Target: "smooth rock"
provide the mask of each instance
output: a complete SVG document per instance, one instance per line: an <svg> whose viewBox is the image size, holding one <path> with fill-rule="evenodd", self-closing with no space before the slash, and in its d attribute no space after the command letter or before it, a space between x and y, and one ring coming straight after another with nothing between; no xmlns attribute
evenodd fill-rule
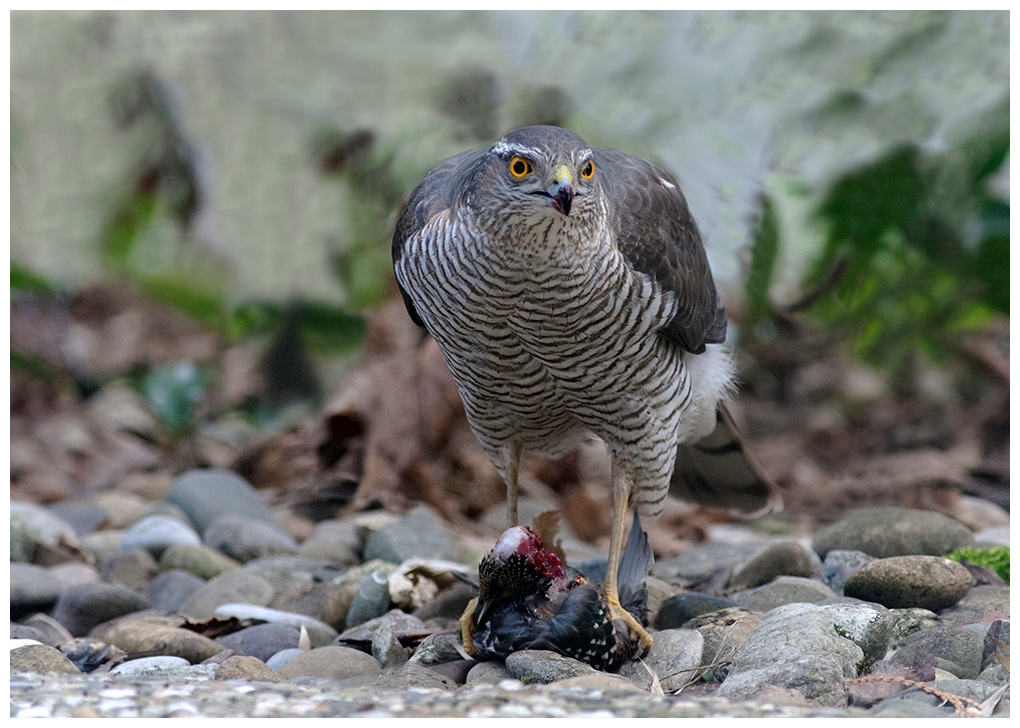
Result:
<svg viewBox="0 0 1020 728"><path fill-rule="evenodd" d="M213 469L199 469L186 472L176 479L166 497L167 501L180 507L190 518L197 532L203 533L218 516L229 513L238 514L275 524L272 512L263 502L256 491L240 476L230 471Z"/></svg>
<svg viewBox="0 0 1020 728"><path fill-rule="evenodd" d="M262 661L252 656L236 655L227 659L218 665L216 671L216 679L221 680L261 681L280 682L281 677Z"/></svg>
<svg viewBox="0 0 1020 728"><path fill-rule="evenodd" d="M844 595L880 604L890 608L921 608L937 612L958 602L967 594L973 582L972 577L966 568L954 561L936 556L913 555L879 559L865 566L849 578L844 587Z"/></svg>
<svg viewBox="0 0 1020 728"><path fill-rule="evenodd" d="M867 658L880 659L884 657L889 646L892 627L892 620L887 610L878 605L843 603L832 603L819 605L830 617L841 635L850 639L860 647Z"/></svg>
<svg viewBox="0 0 1020 728"><path fill-rule="evenodd" d="M92 565L78 562L68 562L46 568L48 573L60 583L63 589L79 584L100 582L102 579L96 567Z"/></svg>
<svg viewBox="0 0 1020 728"><path fill-rule="evenodd" d="M388 625L382 625L374 632L371 644L372 656L385 668L395 667L407 662L411 654L411 650L401 645L394 630Z"/></svg>
<svg viewBox="0 0 1020 728"><path fill-rule="evenodd" d="M180 612L199 619L206 619L213 616L219 606L226 604L245 603L260 606L267 606L275 596L275 591L271 584L254 574L238 570L223 573L209 581L189 596L180 607Z"/></svg>
<svg viewBox="0 0 1020 728"><path fill-rule="evenodd" d="M942 625L939 616L928 610L917 608L889 610L889 617L891 621L890 640L890 648L897 648L904 644L911 636L925 630Z"/></svg>
<svg viewBox="0 0 1020 728"><path fill-rule="evenodd" d="M381 665L372 657L356 649L334 645L328 645L311 650L290 660L277 671L281 678L288 679L305 676L322 678L332 680L341 680L363 674L376 674L382 671Z"/></svg>
<svg viewBox="0 0 1020 728"><path fill-rule="evenodd" d="M891 664L911 667L919 661L932 664L937 668L951 673L958 678L967 680L976 678L981 671L984 648L984 640L982 636L969 630L943 626L937 626L914 635L905 642L890 659Z"/></svg>
<svg viewBox="0 0 1020 728"><path fill-rule="evenodd" d="M136 494L123 492L115 490L107 490L95 494L92 498L93 502L103 508L106 513L111 527L117 529L126 529L149 514L150 503Z"/></svg>
<svg viewBox="0 0 1020 728"><path fill-rule="evenodd" d="M165 655L161 656L148 657L131 660L121 663L110 670L111 675L142 677L155 677L163 674L172 669L189 666L189 661L181 657Z"/></svg>
<svg viewBox="0 0 1020 728"><path fill-rule="evenodd" d="M464 582L459 582L440 592L436 597L413 612L414 616L425 621L436 617L458 619L464 612L469 601L473 598L478 596L478 589Z"/></svg>
<svg viewBox="0 0 1020 728"><path fill-rule="evenodd" d="M712 596L695 592L685 592L665 599L661 604L653 626L659 630L676 629L681 627L690 620L700 615L735 606L734 602L725 598Z"/></svg>
<svg viewBox="0 0 1020 728"><path fill-rule="evenodd" d="M310 558L321 559L335 564L352 565L359 562L357 555L361 548L361 541L358 535L356 526L350 521L329 520L318 523L310 537L301 543L298 553Z"/></svg>
<svg viewBox="0 0 1020 728"><path fill-rule="evenodd" d="M364 561L378 559L399 564L409 558L455 560L457 555L455 546L437 518L424 508L419 508L395 522L381 528L370 535L364 547Z"/></svg>
<svg viewBox="0 0 1020 728"><path fill-rule="evenodd" d="M401 690L418 692L433 691L450 691L458 688L455 680L433 669L414 663L405 663L398 666L385 668L377 674L365 674L353 676L345 681L345 686L365 686L386 690Z"/></svg>
<svg viewBox="0 0 1020 728"><path fill-rule="evenodd" d="M28 563L11 561L10 566L10 618L16 620L37 612L49 611L56 603L64 586L46 568Z"/></svg>
<svg viewBox="0 0 1020 728"><path fill-rule="evenodd" d="M594 674L584 675L562 679L541 689L553 691L567 690L573 688L589 691L595 691L599 694L617 692L647 694L647 690L640 687L630 680L619 675L600 672L595 672Z"/></svg>
<svg viewBox="0 0 1020 728"><path fill-rule="evenodd" d="M376 571L366 576L359 585L346 616L345 622L347 626L355 626L383 615L389 610L390 598L387 575L380 571Z"/></svg>
<svg viewBox="0 0 1020 728"><path fill-rule="evenodd" d="M729 667L737 652L760 623L763 613L748 610L742 607L732 607L698 616L686 623L686 629L696 629L702 636L704 641L702 662L706 665L715 665L710 669L715 681L721 681L728 673Z"/></svg>
<svg viewBox="0 0 1020 728"><path fill-rule="evenodd" d="M100 564L106 561L121 545L125 531L116 529L108 529L87 534L81 537L81 547L89 554L91 563Z"/></svg>
<svg viewBox="0 0 1020 728"><path fill-rule="evenodd" d="M730 543L710 541L695 546L679 555L656 561L651 570L652 575L682 588L696 588L705 592L714 592L724 589L729 580L733 567L740 555L739 547Z"/></svg>
<svg viewBox="0 0 1020 728"><path fill-rule="evenodd" d="M861 551L857 551L833 549L827 553L820 572L821 580L838 595L843 595L844 584L852 575L876 559Z"/></svg>
<svg viewBox="0 0 1020 728"><path fill-rule="evenodd" d="M658 676L662 690L671 693L698 679L699 675L699 668L703 663L704 638L700 632L690 629L668 629L654 633L654 642L647 656L641 661L629 661L621 667L620 674L644 690L650 689L652 682L652 676L649 672L649 668Z"/></svg>
<svg viewBox="0 0 1020 728"><path fill-rule="evenodd" d="M219 606L215 611L215 617L236 617L240 619L257 619L276 624L288 625L299 630L303 626L308 634L313 648L327 645L337 638L337 631L328 625L306 615L280 611L248 603L227 603Z"/></svg>
<svg viewBox="0 0 1020 728"><path fill-rule="evenodd" d="M585 663L563 656L551 651L543 650L524 650L510 654L505 661L506 668L512 677L527 684L539 683L543 684L578 676L592 674L598 671Z"/></svg>
<svg viewBox="0 0 1020 728"><path fill-rule="evenodd" d="M954 717L956 708L939 697L914 686L908 688L880 702L869 711L869 716L881 717L893 711L905 709L907 704L915 703L935 709L938 713L928 713L923 717ZM987 684L977 680L961 679L946 679L927 683L926 687L952 695L957 695L980 703L988 697L992 691ZM921 715L912 711L910 715Z"/></svg>
<svg viewBox="0 0 1020 728"><path fill-rule="evenodd" d="M275 672L279 673L281 667L293 658L306 653L306 650L295 648L288 648L280 651L272 656L266 661L266 665Z"/></svg>
<svg viewBox="0 0 1020 728"><path fill-rule="evenodd" d="M271 608L282 611L307 615L338 629L344 628L346 615L353 600L353 595L328 582L319 582L289 590L278 595L271 604Z"/></svg>
<svg viewBox="0 0 1020 728"><path fill-rule="evenodd" d="M136 591L142 591L151 580L158 573L158 565L149 552L135 548L127 550L121 549L115 552L102 564L101 573L104 580Z"/></svg>
<svg viewBox="0 0 1020 728"><path fill-rule="evenodd" d="M67 628L72 635L77 637L87 635L92 628L108 620L148 608L149 604L144 597L129 589L118 585L99 583L88 583L70 587L61 594L53 610L53 617Z"/></svg>
<svg viewBox="0 0 1020 728"><path fill-rule="evenodd" d="M781 540L752 544L742 545L739 550L739 558L733 565L728 585L728 589L741 590L771 583L778 577L786 576L795 577L814 577L819 574L821 563L818 557L795 541Z"/></svg>
<svg viewBox="0 0 1020 728"><path fill-rule="evenodd" d="M880 559L908 555L923 555L940 556L973 544L974 540L971 530L961 523L936 512L893 507L857 509L815 534L812 546L823 560L831 549L858 550Z"/></svg>
<svg viewBox="0 0 1020 728"><path fill-rule="evenodd" d="M1010 621L1000 619L991 623L984 637L984 647L982 659L982 670L992 666L1001 664L996 658L997 654L1008 659L1010 643Z"/></svg>
<svg viewBox="0 0 1020 728"><path fill-rule="evenodd" d="M987 619L990 614L999 617L1003 615L1009 616L1011 607L1009 586L998 586L985 585L972 588L961 601L952 607L944 610L940 614L941 619L948 624L959 625Z"/></svg>
<svg viewBox="0 0 1020 728"><path fill-rule="evenodd" d="M468 686L479 685L497 685L505 680L511 680L513 679L509 672L503 664L498 662L480 662L470 669L466 677L466 683Z"/></svg>
<svg viewBox="0 0 1020 728"><path fill-rule="evenodd" d="M800 691L809 703L832 706L846 706L847 698L843 681L856 677L856 667L864 658L863 651L852 641L838 635L833 628L832 618L822 608L808 604L790 604L775 608L763 616L759 625L738 650L728 674L715 695L735 700L749 699L769 685Z"/></svg>
<svg viewBox="0 0 1020 728"><path fill-rule="evenodd" d="M10 670L12 675L18 673L57 673L80 674L80 670L65 656L55 647L41 644L37 645L27 645L10 651Z"/></svg>
<svg viewBox="0 0 1020 728"><path fill-rule="evenodd" d="M423 665L430 666L465 659L466 655L459 634L452 634L436 633L428 636L418 645L410 659Z"/></svg>
<svg viewBox="0 0 1020 728"><path fill-rule="evenodd" d="M143 593L153 608L169 613L178 611L181 605L195 592L205 584L204 580L186 571L176 569L172 569L156 576L143 588Z"/></svg>
<svg viewBox="0 0 1020 728"><path fill-rule="evenodd" d="M260 558L249 562L240 567L243 571L254 573L269 582L279 594L295 589L309 586L318 581L332 582L337 575L336 569L327 562L296 555L276 555Z"/></svg>
<svg viewBox="0 0 1020 728"><path fill-rule="evenodd" d="M240 564L236 561L207 546L200 544L181 544L169 547L162 555L159 560L159 567L161 571L177 569L189 572L204 580L209 580L221 574L238 568Z"/></svg>
<svg viewBox="0 0 1020 728"><path fill-rule="evenodd" d="M473 668L476 663L473 659L461 659L448 662L431 665L427 667L459 686L466 684L467 674Z"/></svg>
<svg viewBox="0 0 1020 728"><path fill-rule="evenodd" d="M48 510L73 528L78 537L96 530L105 525L111 525L106 510L92 502L85 500L63 501L48 505Z"/></svg>
<svg viewBox="0 0 1020 728"><path fill-rule="evenodd" d="M285 649L297 648L300 636L300 630L290 625L275 623L266 623L252 626L217 638L218 642L238 655L255 657L263 662L267 661L275 654Z"/></svg>
<svg viewBox="0 0 1020 728"><path fill-rule="evenodd" d="M754 593L745 601L737 594L730 595L734 601L754 611L767 612L782 605L798 603L816 603L835 596L834 592L821 582L817 580L791 576L780 576Z"/></svg>
<svg viewBox="0 0 1020 728"><path fill-rule="evenodd" d="M206 545L243 563L270 556L281 554L295 554L298 548L296 543L290 536L283 532L275 522L270 522L235 513L224 513L213 520L203 533L203 541Z"/></svg>
<svg viewBox="0 0 1020 728"><path fill-rule="evenodd" d="M40 635L37 639L44 644L56 647L73 639L73 635L60 623L52 617L46 614L36 614L24 620L22 625L35 631ZM12 632L17 625L12 624Z"/></svg>
<svg viewBox="0 0 1020 728"><path fill-rule="evenodd" d="M10 505L10 561L35 563L44 567L68 561L83 561L87 562L91 560L71 526L45 508L31 503L12 501Z"/></svg>
<svg viewBox="0 0 1020 728"><path fill-rule="evenodd" d="M382 626L388 626L395 632L419 632L425 629L424 623L419 619L398 609L393 609L383 615L347 629L339 635L338 640L363 641L370 642L375 631Z"/></svg>
<svg viewBox="0 0 1020 728"><path fill-rule="evenodd" d="M103 638L107 643L112 644L129 653L152 653L158 655L180 657L195 665L221 652L226 648L212 639L193 631L174 626L176 621L168 618L161 619L150 616L120 620L104 632Z"/></svg>
<svg viewBox="0 0 1020 728"><path fill-rule="evenodd" d="M157 559L171 546L187 545L193 546L201 543L201 539L196 531L186 524L177 519L166 515L157 514L145 516L133 524L125 533L119 548L123 550L134 549L145 550Z"/></svg>

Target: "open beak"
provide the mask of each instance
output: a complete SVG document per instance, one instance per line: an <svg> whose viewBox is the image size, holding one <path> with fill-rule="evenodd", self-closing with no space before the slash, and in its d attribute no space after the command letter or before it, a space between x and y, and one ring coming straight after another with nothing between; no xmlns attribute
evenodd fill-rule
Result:
<svg viewBox="0 0 1020 728"><path fill-rule="evenodd" d="M552 200L552 207L564 215L569 215L574 196L574 192L572 184L573 178L569 170L565 165L561 165L556 172L555 183L545 191Z"/></svg>

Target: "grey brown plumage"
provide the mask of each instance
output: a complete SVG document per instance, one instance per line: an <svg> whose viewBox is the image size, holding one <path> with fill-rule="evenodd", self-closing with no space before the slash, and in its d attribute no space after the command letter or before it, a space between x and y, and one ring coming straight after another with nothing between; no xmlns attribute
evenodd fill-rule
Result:
<svg viewBox="0 0 1020 728"><path fill-rule="evenodd" d="M437 166L415 188L397 223L392 245L395 273L410 316L435 337L456 380L471 427L508 485L508 521L515 524L517 467L522 450L561 454L592 433L606 442L612 457L615 507L608 585L613 592L627 506L653 516L662 510L681 443L710 434L716 425L716 404L732 390L733 366L725 348L726 318L694 219L674 178L653 163L615 150L589 147L578 135L557 127L528 127L513 131L491 147L469 151Z"/></svg>

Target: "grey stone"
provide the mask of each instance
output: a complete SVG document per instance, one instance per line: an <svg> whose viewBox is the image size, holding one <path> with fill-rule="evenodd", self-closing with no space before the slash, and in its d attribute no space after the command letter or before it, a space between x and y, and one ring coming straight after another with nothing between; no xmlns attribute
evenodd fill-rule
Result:
<svg viewBox="0 0 1020 728"><path fill-rule="evenodd" d="M203 542L208 546L242 563L279 554L297 554L297 543L275 523L235 513L224 513L213 520L203 533Z"/></svg>
<svg viewBox="0 0 1020 728"><path fill-rule="evenodd" d="M48 506L48 510L73 528L76 534L80 536L91 532L108 523L108 516L105 509L87 500L80 500L76 501L62 501Z"/></svg>
<svg viewBox="0 0 1020 728"><path fill-rule="evenodd" d="M278 682L282 679L261 660L251 656L236 655L227 659L218 665L216 671L216 679L221 680L263 681Z"/></svg>
<svg viewBox="0 0 1020 728"><path fill-rule="evenodd" d="M120 547L125 532L121 530L110 529L90 533L81 537L82 548L89 554L91 563L101 564Z"/></svg>
<svg viewBox="0 0 1020 728"><path fill-rule="evenodd" d="M273 555L251 561L241 566L242 570L256 574L270 583L279 594L295 589L310 586L317 580L332 581L337 573L335 568L327 562L296 555Z"/></svg>
<svg viewBox="0 0 1020 728"><path fill-rule="evenodd" d="M977 679L983 682L989 683L993 685L999 686L1010 683L1011 676L1009 670L1003 665L996 662L982 670Z"/></svg>
<svg viewBox="0 0 1020 728"><path fill-rule="evenodd" d="M29 503L11 501L10 506L10 562L29 562L44 566L76 560L86 562L90 560L73 528L60 518L45 508Z"/></svg>
<svg viewBox="0 0 1020 728"><path fill-rule="evenodd" d="M157 563L148 552L137 548L127 550L121 549L113 553L102 565L101 574L107 582L120 585L136 591L142 591L158 571Z"/></svg>
<svg viewBox="0 0 1020 728"><path fill-rule="evenodd" d="M498 662L480 662L470 669L466 678L466 683L468 686L479 685L496 685L505 680L513 679L509 672L503 664Z"/></svg>
<svg viewBox="0 0 1020 728"><path fill-rule="evenodd" d="M985 669L993 665L998 665L1000 661L996 660L996 654L1003 655L1008 658L1010 642L1010 620L996 620L990 624L984 638L984 647L982 659L982 668Z"/></svg>
<svg viewBox="0 0 1020 728"><path fill-rule="evenodd" d="M440 633L430 635L421 641L410 660L428 666L446 663L464 659L465 655L459 634L451 634Z"/></svg>
<svg viewBox="0 0 1020 728"><path fill-rule="evenodd" d="M205 584L204 580L186 571L176 569L172 569L156 576L145 586L143 593L152 607L168 613L177 611L181 606L191 595Z"/></svg>
<svg viewBox="0 0 1020 728"><path fill-rule="evenodd" d="M10 668L11 674L24 673L57 673L80 674L80 670L65 656L56 648L43 644L38 645L29 645L10 650Z"/></svg>
<svg viewBox="0 0 1020 728"><path fill-rule="evenodd" d="M730 589L745 589L771 583L778 577L784 576L801 577L813 577L819 575L821 563L818 557L795 541L782 540L742 545L738 550L738 560L733 564L731 576L727 585Z"/></svg>
<svg viewBox="0 0 1020 728"><path fill-rule="evenodd" d="M822 608L808 604L789 604L775 609L764 615L758 627L737 651L729 673L717 692L717 696L738 700L749 699L770 685L799 691L809 703L833 706L845 706L848 700L842 681L856 677L856 666L864 659L863 651L853 641L837 635L831 617Z"/></svg>
<svg viewBox="0 0 1020 728"><path fill-rule="evenodd" d="M16 620L36 612L49 611L56 603L64 586L47 569L33 564L12 561L10 565L10 602L11 618Z"/></svg>
<svg viewBox="0 0 1020 728"><path fill-rule="evenodd" d="M277 671L281 678L288 679L305 676L323 678L331 680L341 680L362 674L378 674L382 669L380 665L373 657L355 649L334 645L330 645L317 648L292 658Z"/></svg>
<svg viewBox="0 0 1020 728"><path fill-rule="evenodd" d="M438 690L447 691L456 689L457 685L455 680L442 674L438 671L415 663L406 662L401 665L384 669L378 674L364 674L355 676L345 681L345 686L368 686L379 689L422 690Z"/></svg>
<svg viewBox="0 0 1020 728"><path fill-rule="evenodd" d="M162 555L159 560L159 567L161 571L177 569L189 572L204 580L209 580L221 574L238 568L240 564L234 560L205 545L200 544L194 545L180 544L169 547Z"/></svg>
<svg viewBox="0 0 1020 728"><path fill-rule="evenodd" d="M830 617L843 636L855 642L863 651L866 657L876 659L883 658L889 646L892 627L892 620L887 609L877 605L844 603L819 605Z"/></svg>
<svg viewBox="0 0 1020 728"><path fill-rule="evenodd" d="M411 654L411 650L402 646L391 626L387 625L382 625L374 632L371 645L372 655L384 668L394 667L407 662Z"/></svg>
<svg viewBox="0 0 1020 728"><path fill-rule="evenodd" d="M940 616L942 620L948 624L960 625L986 619L988 614L997 612L996 616L1010 615L1010 586L999 586L983 585L972 588L961 601L952 607L941 611Z"/></svg>
<svg viewBox="0 0 1020 728"><path fill-rule="evenodd" d="M904 644L911 636L925 630L941 625L939 616L928 610L917 608L888 610L891 621L890 642L890 648L897 648Z"/></svg>
<svg viewBox="0 0 1020 728"><path fill-rule="evenodd" d="M353 600L353 595L331 583L317 582L306 586L295 588L278 595L270 605L274 609L282 611L308 615L337 629L344 628L346 615Z"/></svg>
<svg viewBox="0 0 1020 728"><path fill-rule="evenodd" d="M258 619L277 624L288 625L299 630L304 627L308 635L313 648L327 645L337 638L337 631L328 625L306 615L280 611L266 607L252 604L236 603L227 603L219 606L215 611L215 617L236 617L240 619Z"/></svg>
<svg viewBox="0 0 1020 728"><path fill-rule="evenodd" d="M179 627L180 619L147 615L120 620L108 628L102 635L103 640L129 653L148 653L157 655L181 657L194 665L222 652L226 649L223 645L199 633Z"/></svg>
<svg viewBox="0 0 1020 728"><path fill-rule="evenodd" d="M364 561L378 559L398 564L409 558L455 560L457 555L454 544L435 516L425 509L419 508L400 519L379 529L370 535L364 547Z"/></svg>
<svg viewBox="0 0 1020 728"><path fill-rule="evenodd" d="M908 555L925 555L940 556L973 544L973 533L961 523L936 512L893 507L857 509L815 534L812 546L822 559L833 549L862 551L877 558L884 558Z"/></svg>
<svg viewBox="0 0 1020 728"><path fill-rule="evenodd" d="M268 667L278 673L281 667L290 660L299 655L305 654L306 650L295 648L288 648L280 651L269 658L266 662Z"/></svg>
<svg viewBox="0 0 1020 728"><path fill-rule="evenodd" d="M52 617L46 614L36 614L24 620L23 626L31 629L40 634L39 641L45 644L56 647L73 639L73 635L60 623ZM16 625L12 625L12 638L14 637L13 630Z"/></svg>
<svg viewBox="0 0 1020 728"><path fill-rule="evenodd" d="M246 480L231 471L212 469L199 469L186 472L177 478L166 496L167 501L181 508L191 520L197 532L203 533L218 516L228 513L238 514L275 524L275 520L270 510Z"/></svg>
<svg viewBox="0 0 1020 728"><path fill-rule="evenodd" d="M842 595L845 583L852 575L869 563L876 559L861 551L833 549L826 554L820 573L821 580L838 595Z"/></svg>
<svg viewBox="0 0 1020 728"><path fill-rule="evenodd" d="M457 619L462 615L471 599L478 596L477 588L462 582L458 582L439 593L436 597L412 613L423 621L438 617Z"/></svg>
<svg viewBox="0 0 1020 728"><path fill-rule="evenodd" d="M957 562L935 556L913 555L879 559L865 566L849 578L844 587L845 595L899 609L914 607L926 609L936 612L957 603L967 594L973 582L969 571Z"/></svg>
<svg viewBox="0 0 1020 728"><path fill-rule="evenodd" d="M144 597L129 589L113 584L96 583L94 584L82 584L71 587L62 593L53 610L53 617L67 628L72 635L77 637L87 635L92 628L108 620L148 608L149 604Z"/></svg>
<svg viewBox="0 0 1020 728"><path fill-rule="evenodd" d="M266 623L252 626L217 638L218 642L238 655L255 657L264 662L268 660L275 654L285 649L297 648L300 636L300 630L294 626L277 623Z"/></svg>
<svg viewBox="0 0 1020 728"><path fill-rule="evenodd" d="M686 628L697 630L703 637L703 664L715 666L710 668L710 675L716 681L721 681L728 674L729 666L739 649L760 623L763 613L748 610L742 607L732 607L701 615L687 622Z"/></svg>
<svg viewBox="0 0 1020 728"><path fill-rule="evenodd" d="M725 598L712 596L695 592L689 592L668 597L661 603L653 626L660 630L681 628L688 621L700 615L726 608L736 606L731 600Z"/></svg>
<svg viewBox="0 0 1020 728"><path fill-rule="evenodd" d="M167 655L141 658L127 661L116 666L109 671L111 675L143 677L150 677L162 675L172 669L191 665L185 658Z"/></svg>
<svg viewBox="0 0 1020 728"><path fill-rule="evenodd" d="M791 576L780 576L754 593L746 602L737 594L731 595L734 601L754 611L767 612L783 605L798 603L816 603L835 596L834 592L821 582L817 580Z"/></svg>
<svg viewBox="0 0 1020 728"><path fill-rule="evenodd" d="M238 571L225 572L210 580L190 595L180 606L180 612L202 620L212 617L219 605L235 603L247 603L260 606L268 605L276 594L271 584L254 574Z"/></svg>
<svg viewBox="0 0 1020 728"><path fill-rule="evenodd" d="M358 587L345 620L347 627L355 626L383 615L388 611L390 604L390 596L388 584L388 577L379 570L364 577Z"/></svg>
<svg viewBox="0 0 1020 728"><path fill-rule="evenodd" d="M980 635L968 630L943 626L938 626L918 633L909 638L890 659L891 664L910 667L919 662L929 663L958 677L967 680L976 678L981 671L984 641Z"/></svg>
<svg viewBox="0 0 1020 728"><path fill-rule="evenodd" d="M577 676L560 680L542 689L558 692L563 690L576 689L594 692L599 695L616 692L633 693L647 695L647 690L638 686L632 681L619 675L597 672L593 674Z"/></svg>
<svg viewBox="0 0 1020 728"><path fill-rule="evenodd" d="M592 674L597 671L585 663L545 650L524 650L510 654L505 661L506 668L512 677L527 684L538 683L543 684L578 676Z"/></svg>
<svg viewBox="0 0 1020 728"><path fill-rule="evenodd" d="M311 535L301 543L299 550L300 554L307 557L324 560L334 564L343 564L348 565L357 563L361 545L356 526L350 521L331 520L318 523Z"/></svg>
<svg viewBox="0 0 1020 728"><path fill-rule="evenodd" d="M729 580L733 566L739 557L740 552L738 547L730 543L710 541L690 548L680 555L656 561L651 570L652 575L684 588L696 588L705 592L714 592L724 589Z"/></svg>
<svg viewBox="0 0 1020 728"><path fill-rule="evenodd" d="M648 690L652 684L652 677L646 666L658 676L662 690L668 693L676 691L699 678L698 668L703 664L704 637L699 631L688 629L668 629L654 633L654 642L647 656L641 661L629 661L620 668L620 674L628 678L643 689Z"/></svg>
<svg viewBox="0 0 1020 728"><path fill-rule="evenodd" d="M147 551L157 560L169 547L177 545L197 545L202 543L198 533L188 525L171 516L156 514L146 516L137 521L125 532L119 548L123 550L140 549Z"/></svg>
<svg viewBox="0 0 1020 728"><path fill-rule="evenodd" d="M383 615L347 629L339 635L339 640L363 641L371 641L374 632L381 626L389 626L395 632L417 632L425 629L424 623L419 619L398 609L393 609Z"/></svg>
<svg viewBox="0 0 1020 728"><path fill-rule="evenodd" d="M908 688L880 702L869 711L869 715L882 716L896 710L905 710L913 717L949 717L954 715L956 709L951 704L947 704L943 698L915 687ZM977 680L960 679L938 680L927 683L927 687L941 692L959 696L980 702L987 698L993 691L988 684ZM936 712L921 713L921 711L914 711L912 703L934 708Z"/></svg>
<svg viewBox="0 0 1020 728"><path fill-rule="evenodd" d="M68 562L48 567L47 571L51 576L58 580L64 589L79 584L100 582L102 579L97 569L93 565L77 562Z"/></svg>

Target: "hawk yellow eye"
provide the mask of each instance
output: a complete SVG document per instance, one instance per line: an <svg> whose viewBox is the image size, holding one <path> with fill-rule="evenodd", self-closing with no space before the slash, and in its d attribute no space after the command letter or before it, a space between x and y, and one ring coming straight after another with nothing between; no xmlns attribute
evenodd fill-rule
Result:
<svg viewBox="0 0 1020 728"><path fill-rule="evenodd" d="M584 179L588 180L592 179L595 171L595 167L593 161L589 160L584 166L581 171L581 174Z"/></svg>
<svg viewBox="0 0 1020 728"><path fill-rule="evenodd" d="M533 168L530 162L520 156L513 156L509 163L509 171L511 176L516 179L521 179L530 173Z"/></svg>

